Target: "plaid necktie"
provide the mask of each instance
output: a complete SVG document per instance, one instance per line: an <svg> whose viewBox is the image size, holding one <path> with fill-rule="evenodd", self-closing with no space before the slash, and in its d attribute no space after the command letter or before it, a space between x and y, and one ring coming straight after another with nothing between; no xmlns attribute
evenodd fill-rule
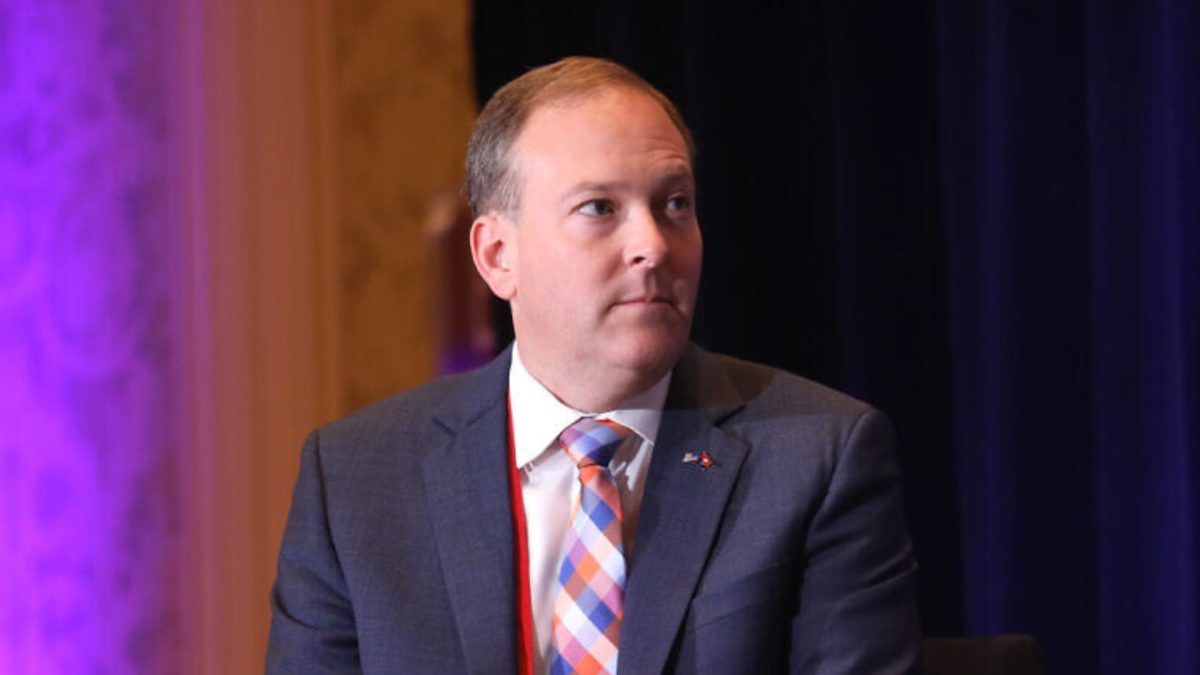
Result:
<svg viewBox="0 0 1200 675"><path fill-rule="evenodd" d="M581 484L580 499L574 506L564 545L552 626L551 673L611 674L616 672L626 572L622 539L620 495L608 465L617 449L631 431L615 422L583 418L563 431L559 438L561 445L578 467Z"/></svg>

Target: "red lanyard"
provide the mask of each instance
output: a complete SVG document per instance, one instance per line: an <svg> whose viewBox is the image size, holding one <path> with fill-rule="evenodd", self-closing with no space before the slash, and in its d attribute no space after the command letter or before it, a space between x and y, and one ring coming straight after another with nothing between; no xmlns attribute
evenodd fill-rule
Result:
<svg viewBox="0 0 1200 675"><path fill-rule="evenodd" d="M508 417L507 430L509 465L509 487L514 535L516 579L515 587L517 611L517 672L521 675L532 675L534 662L533 655L533 627L529 575L529 558L527 542L527 531L521 482L516 462L515 442L513 430L511 399L507 406Z"/></svg>

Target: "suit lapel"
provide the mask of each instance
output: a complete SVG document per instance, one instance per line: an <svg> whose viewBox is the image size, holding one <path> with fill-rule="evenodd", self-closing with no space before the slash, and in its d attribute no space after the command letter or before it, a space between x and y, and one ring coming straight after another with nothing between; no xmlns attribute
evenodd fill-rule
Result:
<svg viewBox="0 0 1200 675"><path fill-rule="evenodd" d="M721 430L716 424L742 406L736 389L718 369L702 367L709 357L693 348L677 366L655 446L641 508L636 541L629 562L629 576L621 634L620 671L638 673L659 673L663 668L701 574L748 448L744 441ZM683 463L686 452L706 452L715 463L705 470L698 462Z"/></svg>
<svg viewBox="0 0 1200 675"><path fill-rule="evenodd" d="M443 452L433 453L423 468L428 504L442 570L469 672L496 672L509 663L508 670L515 670L514 536L512 529L508 477L506 386L509 359L503 355L479 374L463 380L469 405L451 409L438 420L451 436Z"/></svg>
<svg viewBox="0 0 1200 675"><path fill-rule="evenodd" d="M631 553L621 638L621 672L656 673L663 669L704 566L748 447L743 441L716 426L743 405L737 390L717 367L705 367L711 358L693 347L676 368L655 447L640 512L636 544ZM506 397L509 354L505 353L481 372L460 380L460 388L446 396L447 412L436 420L449 434L444 450L432 453L422 469L440 565L452 607L468 672L497 672L497 664L510 664L506 670L515 670L514 538L509 504ZM710 469L681 461L685 452L706 452L715 463ZM460 394L468 403L460 405L455 394Z"/></svg>

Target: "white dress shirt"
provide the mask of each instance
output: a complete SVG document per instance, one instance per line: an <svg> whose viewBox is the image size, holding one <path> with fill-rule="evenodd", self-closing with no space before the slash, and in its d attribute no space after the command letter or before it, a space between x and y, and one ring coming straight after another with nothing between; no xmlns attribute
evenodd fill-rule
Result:
<svg viewBox="0 0 1200 675"><path fill-rule="evenodd" d="M551 628L562 545L568 528L572 506L578 498L580 487L577 468L557 442L557 437L567 426L588 415L561 402L526 370L514 344L509 377L509 388L516 462L519 471L526 521L534 643L534 672L546 672L551 646ZM637 521L653 448L670 380L670 372L651 388L627 401L617 409L592 416L601 419L612 419L633 431L614 455L610 466L621 497L623 541L626 557L632 549Z"/></svg>

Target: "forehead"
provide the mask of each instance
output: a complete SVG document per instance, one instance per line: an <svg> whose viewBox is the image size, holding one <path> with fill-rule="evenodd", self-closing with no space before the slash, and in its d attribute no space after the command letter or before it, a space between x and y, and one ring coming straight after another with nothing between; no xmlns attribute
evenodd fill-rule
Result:
<svg viewBox="0 0 1200 675"><path fill-rule="evenodd" d="M661 164L670 162L683 165L690 171L690 156L684 137L658 101L646 93L631 87L617 85L567 100L554 100L537 106L530 114L512 146L511 163L518 175L541 167L558 173L593 170L613 171L647 163Z"/></svg>

